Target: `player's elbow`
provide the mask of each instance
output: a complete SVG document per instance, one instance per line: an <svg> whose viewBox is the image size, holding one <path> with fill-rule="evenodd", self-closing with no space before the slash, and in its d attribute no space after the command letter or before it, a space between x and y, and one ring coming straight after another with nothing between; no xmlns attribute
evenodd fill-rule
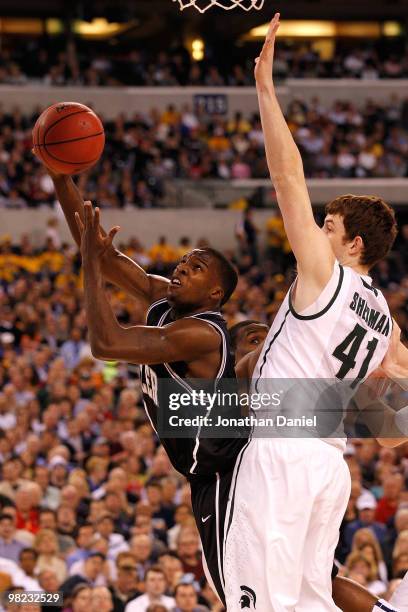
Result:
<svg viewBox="0 0 408 612"><path fill-rule="evenodd" d="M109 354L109 350L100 340L96 339L91 341L91 351L92 355L95 359L102 360L108 360L110 359Z"/></svg>

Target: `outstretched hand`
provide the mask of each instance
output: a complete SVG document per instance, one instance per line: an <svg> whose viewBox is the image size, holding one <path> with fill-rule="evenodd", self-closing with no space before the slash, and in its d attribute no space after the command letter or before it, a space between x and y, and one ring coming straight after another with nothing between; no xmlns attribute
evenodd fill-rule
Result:
<svg viewBox="0 0 408 612"><path fill-rule="evenodd" d="M100 260L111 246L114 238L120 229L118 225L111 229L107 235L103 234L100 224L100 210L97 206L94 210L91 201L84 202L84 221L82 221L78 212L74 213L81 239L81 253L83 261L88 261L92 259Z"/></svg>
<svg viewBox="0 0 408 612"><path fill-rule="evenodd" d="M259 57L255 61L255 79L258 84L264 84L270 82L272 79L272 75L274 55L274 51L276 35L280 25L280 13L276 13L271 21L265 41Z"/></svg>

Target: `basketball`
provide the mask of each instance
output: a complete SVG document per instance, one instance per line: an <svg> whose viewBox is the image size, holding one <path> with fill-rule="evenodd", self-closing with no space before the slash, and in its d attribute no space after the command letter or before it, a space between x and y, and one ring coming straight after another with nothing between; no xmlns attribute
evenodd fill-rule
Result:
<svg viewBox="0 0 408 612"><path fill-rule="evenodd" d="M55 173L70 175L82 172L93 166L99 159L102 153L105 142L104 128L98 116L89 108L82 104L74 102L63 102L51 106L42 113L35 124L32 134L34 151L44 163L48 167Z"/></svg>

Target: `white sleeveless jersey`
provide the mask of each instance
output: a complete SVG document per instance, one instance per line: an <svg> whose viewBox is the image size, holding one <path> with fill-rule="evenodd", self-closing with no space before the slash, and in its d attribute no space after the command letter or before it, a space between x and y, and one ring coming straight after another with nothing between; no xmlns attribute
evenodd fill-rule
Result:
<svg viewBox="0 0 408 612"><path fill-rule="evenodd" d="M253 374L253 384L256 388L261 381L256 379L325 379L350 380L350 390L354 389L380 365L388 349L392 330L392 320L386 300L379 290L371 286L371 277L361 276L349 267L344 267L336 262L331 279L315 303L300 313L295 312L291 299L291 293L293 286L286 296L276 316L265 342ZM327 442L343 447L338 441L326 439Z"/></svg>

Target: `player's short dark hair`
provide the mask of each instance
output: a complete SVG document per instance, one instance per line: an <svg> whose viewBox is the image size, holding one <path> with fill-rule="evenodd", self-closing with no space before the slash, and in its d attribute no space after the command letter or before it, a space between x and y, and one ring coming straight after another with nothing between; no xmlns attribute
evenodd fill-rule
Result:
<svg viewBox="0 0 408 612"><path fill-rule="evenodd" d="M360 260L360 264L372 267L387 256L393 244L397 234L397 225L394 211L382 198L375 196L360 196L349 194L337 198L328 204L325 209L326 214L339 215L343 218L346 240L351 241L358 235L363 239L364 247Z"/></svg>
<svg viewBox="0 0 408 612"><path fill-rule="evenodd" d="M238 282L238 275L236 270L232 263L219 251L210 247L206 247L201 250L209 254L215 260L224 293L221 303L222 306L227 302L235 290Z"/></svg>
<svg viewBox="0 0 408 612"><path fill-rule="evenodd" d="M233 326L228 330L229 332L231 344L231 348L234 352L236 350L237 342L238 335L241 330L250 325L255 324L261 324L261 322L260 321L252 320L245 320L247 321L242 321L238 323Z"/></svg>

